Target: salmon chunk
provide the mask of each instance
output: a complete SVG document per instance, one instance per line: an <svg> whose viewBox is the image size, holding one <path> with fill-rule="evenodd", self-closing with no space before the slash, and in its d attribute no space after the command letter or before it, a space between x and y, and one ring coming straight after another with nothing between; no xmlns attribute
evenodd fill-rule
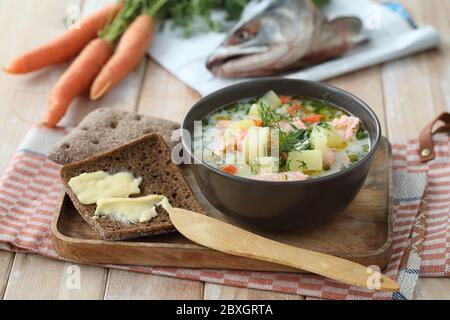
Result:
<svg viewBox="0 0 450 320"><path fill-rule="evenodd" d="M297 118L292 122L283 121L279 123L280 130L286 133L288 133L294 131L294 127L298 129L302 129L306 128L306 126L300 118Z"/></svg>
<svg viewBox="0 0 450 320"><path fill-rule="evenodd" d="M358 131L360 127L360 121L358 118L351 116L344 115L338 119L335 119L330 123L343 138L348 141L354 140Z"/></svg>
<svg viewBox="0 0 450 320"><path fill-rule="evenodd" d="M329 148L327 148L327 149L323 151L323 163L324 167L329 168L335 163L336 159L336 156L334 151Z"/></svg>

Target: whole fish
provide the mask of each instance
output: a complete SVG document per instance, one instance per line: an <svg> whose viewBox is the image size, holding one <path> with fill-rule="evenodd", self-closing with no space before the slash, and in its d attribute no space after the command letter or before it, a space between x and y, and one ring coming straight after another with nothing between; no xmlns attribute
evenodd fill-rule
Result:
<svg viewBox="0 0 450 320"><path fill-rule="evenodd" d="M235 78L279 74L294 69L298 69L327 60L334 58L366 42L368 38L364 32L362 21L356 17L342 17L329 21L311 0L261 0L263 1L250 2L249 6L258 11L252 13L244 12L240 21L232 29L224 41L208 58L207 67L216 76L227 78Z"/></svg>

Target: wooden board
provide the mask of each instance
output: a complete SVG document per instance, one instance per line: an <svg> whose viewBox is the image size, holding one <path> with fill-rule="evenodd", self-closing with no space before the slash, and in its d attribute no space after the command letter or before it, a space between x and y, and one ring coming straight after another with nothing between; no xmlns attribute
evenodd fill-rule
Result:
<svg viewBox="0 0 450 320"><path fill-rule="evenodd" d="M392 246L392 225L391 220L392 206L389 191L391 187L391 161L390 144L384 139L376 155L369 177L354 203L347 209L322 225L305 229L286 232L273 232L250 230L266 237L288 244L334 255L352 260L365 265L376 265L383 269L388 263ZM53 241L56 250L62 257L76 262L178 267L246 270L263 271L299 271L283 266L229 255L206 248L193 243L177 233L129 241L112 242L101 240L97 235L82 219L76 211L68 197L64 197L60 211L56 214L52 225ZM196 185L190 170L186 169L186 175L191 186L208 213L214 217L238 225L238 221L232 221L213 208L203 196Z"/></svg>
<svg viewBox="0 0 450 320"><path fill-rule="evenodd" d="M395 140L414 137L418 128L433 118L439 110L450 109L450 103L447 97L450 90L450 24L450 2L446 0L423 1L419 0L400 0L420 25L433 25L441 33L443 42L439 50L434 50L408 58L353 73L328 81L351 92L369 104L377 114L382 124L384 134ZM63 20L68 4L81 3L85 6L88 2L101 0L46 0L45 6L34 0L0 1L0 24L3 30L12 30L1 34L3 47L0 51L0 61L4 64L17 54L51 39L63 29ZM36 105L36 101L46 101L49 86L44 83L53 83L67 66L48 69L35 75L15 78L0 72L0 87L2 102L5 107L0 109L0 121L3 131L2 159L0 159L0 171L4 170L30 126L14 114L25 115L27 120L39 120L43 104ZM0 256L0 287L7 288L5 299L28 299L36 296L38 291L40 299L54 297L52 293L59 283L59 290L66 289L66 282L57 280L66 275L66 268L53 268L54 264L66 265L63 261L28 259L26 263L11 263L15 260L21 262L26 254L2 252ZM142 87L137 97L126 99L138 102L134 109L141 113L179 121L192 104L198 99L198 95L150 59L145 69L145 80L137 87ZM96 286L83 287L77 292L81 298L99 296L107 289L105 296L125 297L135 287L133 298L150 299L172 297L170 290L179 290L181 285L174 285L172 278L125 272L116 269L96 268L109 275L97 283L98 274L84 273L85 267L81 265L82 282L95 282ZM288 295L242 288L234 288L208 283L199 285L195 280L189 283L182 281L183 292L193 299L203 295L203 299L287 299ZM415 299L444 299L450 297L450 279L424 279L420 278L416 290ZM409 91L421 91L427 95L426 104L414 97L404 96L405 100L393 98L399 95L404 85L403 76L405 72L412 75L408 80ZM108 106L109 100L96 102L100 106ZM20 19L8 13L21 11ZM117 288L121 293L110 292L109 288ZM32 276L39 273L46 274L45 278ZM37 28L40 33L29 33ZM43 14L50 19L42 20ZM425 107L427 112L418 112ZM143 286L151 289L139 290ZM78 107L86 107L83 102ZM19 92L28 93L22 96ZM45 272L50 268L52 272Z"/></svg>

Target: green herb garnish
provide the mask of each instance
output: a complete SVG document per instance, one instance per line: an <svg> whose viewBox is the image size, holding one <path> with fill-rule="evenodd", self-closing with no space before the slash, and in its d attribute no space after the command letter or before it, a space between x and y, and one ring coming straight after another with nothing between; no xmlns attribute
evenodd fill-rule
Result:
<svg viewBox="0 0 450 320"><path fill-rule="evenodd" d="M279 135L279 149L281 153L287 153L291 151L302 151L311 149L312 144L311 139L311 134L312 128L306 129L297 129L288 133L284 132L280 130Z"/></svg>
<svg viewBox="0 0 450 320"><path fill-rule="evenodd" d="M283 121L283 117L275 112L272 108L260 100L258 103L258 110L260 117L261 118L263 127L273 127L278 126L278 124L282 119Z"/></svg>
<svg viewBox="0 0 450 320"><path fill-rule="evenodd" d="M358 140L362 140L368 138L369 136L369 135L368 131L362 128L357 132L356 137Z"/></svg>
<svg viewBox="0 0 450 320"><path fill-rule="evenodd" d="M362 148L365 153L368 153L370 149L369 145L365 144L367 145L363 145Z"/></svg>
<svg viewBox="0 0 450 320"><path fill-rule="evenodd" d="M225 27L226 21L237 21L240 17L244 9L251 0L168 0L164 6L158 10L157 16L162 21L172 20L174 27L180 29L184 37L190 37L198 33L213 31L219 32L224 31ZM212 14L215 10L224 13L225 17L225 21L221 21L214 19ZM329 0L312 0L320 8L329 3ZM156 0L140 0L153 2Z"/></svg>
<svg viewBox="0 0 450 320"><path fill-rule="evenodd" d="M296 160L295 163L298 163L299 167L301 170L302 171L306 171L307 167L307 165L305 161L301 160ZM285 163L285 167L287 170L291 170L290 167L291 169L292 160L290 160Z"/></svg>
<svg viewBox="0 0 450 320"><path fill-rule="evenodd" d="M359 161L360 159L360 158L357 154L351 153L347 153L347 155L349 159L352 163L355 163Z"/></svg>
<svg viewBox="0 0 450 320"><path fill-rule="evenodd" d="M327 121L333 120L333 119L341 117L345 113L340 110L334 107L330 106L329 102L325 101L313 100L308 100L310 99L304 101L304 103L308 112L321 115L324 120Z"/></svg>
<svg viewBox="0 0 450 320"><path fill-rule="evenodd" d="M227 120L231 120L231 116L216 116L215 119L216 121Z"/></svg>
<svg viewBox="0 0 450 320"><path fill-rule="evenodd" d="M302 168L302 172L303 171L307 169L307 165L305 161L301 160L298 161L300 168Z"/></svg>
<svg viewBox="0 0 450 320"><path fill-rule="evenodd" d="M183 36L190 37L198 33L212 31L220 32L224 30L224 22L229 21L237 21L246 5L248 4L249 0L169 0L167 4L158 12L159 19L163 21L170 20L173 22L173 27L181 29ZM217 19L213 19L212 13L215 11L222 11L225 15L225 21L220 21Z"/></svg>

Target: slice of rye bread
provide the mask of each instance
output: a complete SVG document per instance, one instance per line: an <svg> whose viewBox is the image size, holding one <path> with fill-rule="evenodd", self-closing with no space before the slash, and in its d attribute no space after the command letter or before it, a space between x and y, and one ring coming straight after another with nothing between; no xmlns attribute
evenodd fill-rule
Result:
<svg viewBox="0 0 450 320"><path fill-rule="evenodd" d="M179 125L173 122L146 116L140 115L134 112L126 111L114 108L101 108L92 112L84 118L82 122L74 129L59 143L53 147L48 156L50 160L62 165L86 159L94 155L108 151L125 144L146 134L151 133L160 133L169 146L174 146L171 142L171 136L173 131L179 128Z"/></svg>
<svg viewBox="0 0 450 320"><path fill-rule="evenodd" d="M93 172L101 170L111 173L115 173L124 171L131 172L134 176L143 178L140 188L141 194L131 196L138 197L154 194L165 195L173 206L186 209L205 214L204 210L194 195L183 175L181 169L171 161L170 150L160 134L149 134L120 147L105 153L91 157L82 161L64 166L61 171L61 177L66 191L78 211L86 222L105 240L121 240L172 232L176 231L166 211L158 207L158 216L146 223L133 223L125 224L105 216L95 217L96 204L86 205L80 203L77 197L68 184L69 180L85 172Z"/></svg>

